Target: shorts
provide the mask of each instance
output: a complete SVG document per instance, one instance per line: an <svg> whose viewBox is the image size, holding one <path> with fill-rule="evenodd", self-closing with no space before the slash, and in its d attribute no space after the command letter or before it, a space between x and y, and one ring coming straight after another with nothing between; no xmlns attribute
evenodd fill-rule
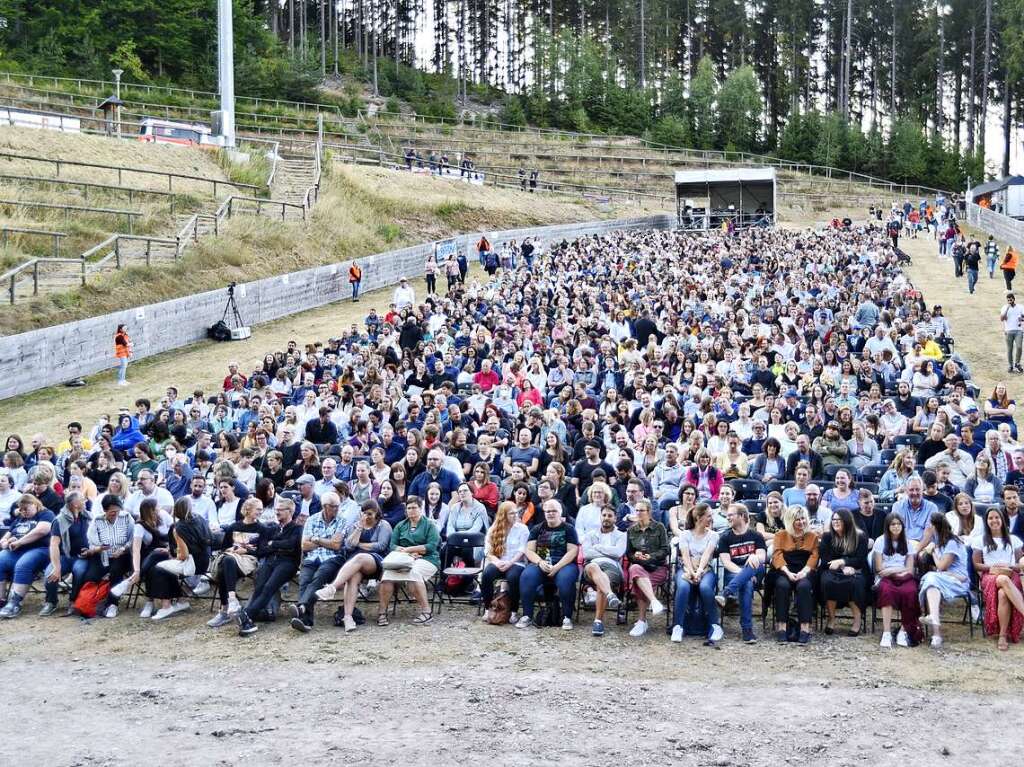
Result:
<svg viewBox="0 0 1024 767"><path fill-rule="evenodd" d="M599 557L586 564L597 564L600 569L608 578L613 591L618 591L621 587L624 581L624 575L621 567L618 562L606 557ZM585 576L585 580L589 583L589 579Z"/></svg>
<svg viewBox="0 0 1024 767"><path fill-rule="evenodd" d="M420 558L415 561L409 570L384 570L380 581L405 582L419 582L424 584L432 578L437 571L437 567L427 560Z"/></svg>

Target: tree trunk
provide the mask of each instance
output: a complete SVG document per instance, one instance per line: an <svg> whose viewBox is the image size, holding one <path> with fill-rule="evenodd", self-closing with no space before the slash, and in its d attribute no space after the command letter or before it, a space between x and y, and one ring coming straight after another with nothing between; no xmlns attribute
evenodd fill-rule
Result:
<svg viewBox="0 0 1024 767"><path fill-rule="evenodd" d="M972 24L970 32L970 46L967 96L968 102L968 112L966 130L966 151L968 155L973 155L975 149L976 103L975 93L976 77L975 63L976 59L976 26L972 20Z"/></svg>
<svg viewBox="0 0 1024 767"><path fill-rule="evenodd" d="M890 90L890 122L896 121L896 40L897 0L892 0L891 46Z"/></svg>
<svg viewBox="0 0 1024 767"><path fill-rule="evenodd" d="M1012 100L1011 84L1007 81L1004 85L1003 112L1003 146L1002 177L1004 178L1010 175L1011 135L1012 121L1011 123Z"/></svg>
<svg viewBox="0 0 1024 767"><path fill-rule="evenodd" d="M980 112L978 132L978 145L984 156L988 103L989 79L991 71L990 67L991 59L991 20L992 0L985 0L985 26L982 79L980 99Z"/></svg>

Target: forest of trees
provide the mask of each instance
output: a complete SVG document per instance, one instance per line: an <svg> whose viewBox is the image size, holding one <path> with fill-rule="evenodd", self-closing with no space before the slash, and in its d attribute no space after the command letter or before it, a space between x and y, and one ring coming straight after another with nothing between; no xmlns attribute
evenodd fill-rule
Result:
<svg viewBox="0 0 1024 767"><path fill-rule="evenodd" d="M449 112L475 93L504 93L501 116L505 121L647 136L666 143L755 151L953 188L985 174L1008 172L1010 132L1024 110L1024 0L336 0L235 0L237 92L308 98L320 79L340 70L357 74L380 94L402 97L426 111ZM128 78L215 88L215 0L0 0L0 66L56 74L106 77L112 63L126 70ZM983 168L982 149L1002 138L1004 166ZM1003 126L995 137L990 125Z"/></svg>

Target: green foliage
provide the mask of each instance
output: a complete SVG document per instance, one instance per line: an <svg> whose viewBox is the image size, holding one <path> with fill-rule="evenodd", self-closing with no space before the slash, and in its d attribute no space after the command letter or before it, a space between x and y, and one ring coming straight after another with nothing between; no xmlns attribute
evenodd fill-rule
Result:
<svg viewBox="0 0 1024 767"><path fill-rule="evenodd" d="M690 95L687 120L695 143L700 149L713 149L715 145L717 118L715 107L715 101L717 86L713 63L709 57L705 56L700 61L690 87Z"/></svg>
<svg viewBox="0 0 1024 767"><path fill-rule="evenodd" d="M498 116L498 121L507 125L525 127L527 123L526 113L520 98L513 96L507 97Z"/></svg>
<svg viewBox="0 0 1024 767"><path fill-rule="evenodd" d="M123 77L138 82L146 82L149 78L137 53L136 43L132 40L126 40L120 43L110 58L111 68L119 68L123 70Z"/></svg>
<svg viewBox="0 0 1024 767"><path fill-rule="evenodd" d="M732 146L739 151L752 151L758 143L758 134L762 113L762 102L756 76L752 67L745 65L731 71L717 95L719 143Z"/></svg>
<svg viewBox="0 0 1024 767"><path fill-rule="evenodd" d="M669 115L659 120L649 132L649 137L651 141L662 144L679 147L688 147L692 144L688 126L684 120L679 117Z"/></svg>
<svg viewBox="0 0 1024 767"><path fill-rule="evenodd" d="M908 182L924 178L928 169L925 148L925 141L920 124L905 118L897 121L892 127L888 144L890 156L889 173L894 180Z"/></svg>

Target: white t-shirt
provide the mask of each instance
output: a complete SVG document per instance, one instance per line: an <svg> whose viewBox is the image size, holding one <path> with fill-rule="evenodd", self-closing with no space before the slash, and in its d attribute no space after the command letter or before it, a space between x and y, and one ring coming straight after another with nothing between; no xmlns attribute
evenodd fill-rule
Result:
<svg viewBox="0 0 1024 767"><path fill-rule="evenodd" d="M1011 535L1009 547L1002 539L995 541L998 547L990 552L985 545L982 536L978 535L973 537L970 544L974 551L981 551L983 563L987 565L999 565L1008 566L1014 564L1018 559L1013 555L1022 548L1022 541L1016 536Z"/></svg>
<svg viewBox="0 0 1024 767"><path fill-rule="evenodd" d="M706 549L710 548L714 549L718 545L719 533L713 530L709 530L701 537L696 536L694 530L685 530L679 540L679 545L680 549L685 548L689 550L694 565L698 564L701 557Z"/></svg>
<svg viewBox="0 0 1024 767"><path fill-rule="evenodd" d="M1005 311L1004 331L1019 330L1023 329L1021 323L1024 318L1024 308L1020 305L1016 304L1013 306L1003 305L1000 314L1002 315Z"/></svg>
<svg viewBox="0 0 1024 767"><path fill-rule="evenodd" d="M881 555L881 569L896 568L902 568L906 566L906 554L901 554L895 551L892 555L885 555L885 535L880 535L875 541L872 548L871 559L871 565L874 566L875 559L875 555ZM908 553L914 553L914 544L908 540Z"/></svg>

